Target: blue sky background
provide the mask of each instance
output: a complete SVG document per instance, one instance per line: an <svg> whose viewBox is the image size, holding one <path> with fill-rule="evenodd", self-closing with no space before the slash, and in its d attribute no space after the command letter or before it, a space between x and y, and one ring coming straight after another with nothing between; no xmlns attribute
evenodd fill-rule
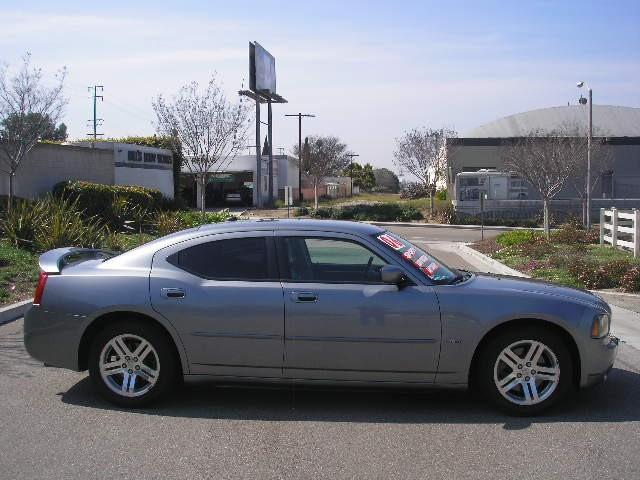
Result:
<svg viewBox="0 0 640 480"><path fill-rule="evenodd" d="M113 136L154 133L151 99L160 93L170 94L192 79L204 83L215 70L231 98L248 76L248 41L257 40L277 57L278 92L290 102L274 108L274 145L288 149L297 141L297 121L283 117L284 113L309 112L319 117L305 121L303 133L333 134L342 138L366 162L391 168L395 137L411 127L452 127L462 134L476 126L510 114L537 108L575 103L579 94L574 82L583 79L593 86L595 103L640 107L640 1L529 1L525 2L339 1L227 1L136 2L4 1L0 5L0 61L15 65L25 51L31 51L34 62L50 74L65 64L69 71L66 93L70 101L64 118L72 137L84 137L92 110L86 87L95 83L104 85L105 102L98 106L104 120L103 133Z"/></svg>

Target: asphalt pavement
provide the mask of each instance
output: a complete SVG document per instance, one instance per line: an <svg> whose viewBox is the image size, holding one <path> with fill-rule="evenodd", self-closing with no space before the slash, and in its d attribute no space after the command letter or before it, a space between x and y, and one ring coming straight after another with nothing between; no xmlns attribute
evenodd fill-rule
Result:
<svg viewBox="0 0 640 480"><path fill-rule="evenodd" d="M416 478L533 479L559 478L640 479L640 369L640 351L622 344L618 360L606 384L584 391L550 414L534 418L515 418L502 415L465 392L440 390L352 390L281 388L224 388L207 381L189 382L168 401L150 409L128 411L112 407L93 392L86 374L44 367L28 357L22 346L22 319L0 327L0 479L143 479L328 478Z"/></svg>
<svg viewBox="0 0 640 480"><path fill-rule="evenodd" d="M224 387L209 381L190 381L165 402L149 409L125 410L111 406L94 393L86 374L45 367L27 356L22 343L22 319L0 327L0 479L199 479L370 478L577 479L640 479L640 351L635 342L621 344L616 364L605 384L583 391L547 414L530 419L505 416L465 391L433 390L403 390ZM410 239L444 247L447 242L466 241L440 237L441 229L437 232L414 230L398 232ZM639 328L630 317L620 336L636 334Z"/></svg>

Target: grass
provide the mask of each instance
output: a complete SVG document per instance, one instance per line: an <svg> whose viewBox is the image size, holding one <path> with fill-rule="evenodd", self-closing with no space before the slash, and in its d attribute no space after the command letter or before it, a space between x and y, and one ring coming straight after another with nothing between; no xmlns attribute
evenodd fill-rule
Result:
<svg viewBox="0 0 640 480"><path fill-rule="evenodd" d="M0 304L8 304L32 298L37 281L39 272L38 263L38 256L21 249L14 247L4 240L0 240Z"/></svg>

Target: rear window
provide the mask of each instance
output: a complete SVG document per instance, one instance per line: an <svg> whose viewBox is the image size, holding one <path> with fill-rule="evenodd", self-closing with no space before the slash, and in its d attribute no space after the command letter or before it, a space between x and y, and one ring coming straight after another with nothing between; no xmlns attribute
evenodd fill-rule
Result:
<svg viewBox="0 0 640 480"><path fill-rule="evenodd" d="M444 284L453 282L458 275L432 256L403 238L395 234L388 232L384 233L376 236L377 240L396 255L401 257L408 264L435 283Z"/></svg>
<svg viewBox="0 0 640 480"><path fill-rule="evenodd" d="M174 265L186 271L202 278L220 280L265 280L269 278L266 241L264 237L256 238L240 238L214 241L193 246L180 251L170 256L167 260Z"/></svg>

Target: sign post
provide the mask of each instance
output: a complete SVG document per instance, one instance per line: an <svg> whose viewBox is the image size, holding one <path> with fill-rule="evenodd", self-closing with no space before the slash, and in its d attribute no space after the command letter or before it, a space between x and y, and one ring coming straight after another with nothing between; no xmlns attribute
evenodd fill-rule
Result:
<svg viewBox="0 0 640 480"><path fill-rule="evenodd" d="M284 187L284 197L285 203L287 207L287 218L291 217L290 216L290 208L293 203L292 187L288 185Z"/></svg>

